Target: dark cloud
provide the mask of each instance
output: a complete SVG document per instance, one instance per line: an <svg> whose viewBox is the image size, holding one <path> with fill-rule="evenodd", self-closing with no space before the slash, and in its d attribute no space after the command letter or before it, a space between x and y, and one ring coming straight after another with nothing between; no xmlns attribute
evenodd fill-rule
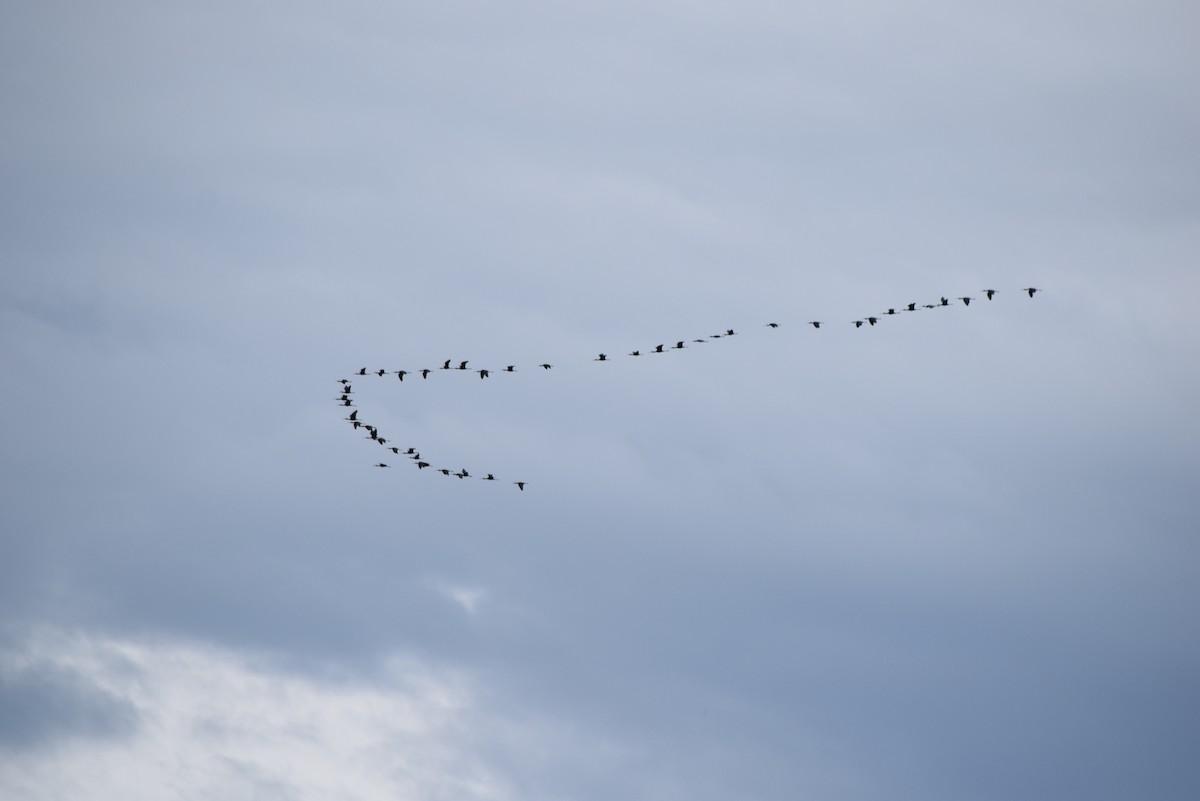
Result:
<svg viewBox="0 0 1200 801"><path fill-rule="evenodd" d="M86 674L53 665L22 667L6 665L0 668L0 748L12 752L21 752L48 747L75 738L105 740L127 737L136 730L140 717L133 704L93 684Z"/></svg>

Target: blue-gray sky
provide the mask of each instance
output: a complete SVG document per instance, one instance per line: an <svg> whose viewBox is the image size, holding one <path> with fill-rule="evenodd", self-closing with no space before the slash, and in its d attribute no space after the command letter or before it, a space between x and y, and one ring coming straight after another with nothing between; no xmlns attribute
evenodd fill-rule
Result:
<svg viewBox="0 0 1200 801"><path fill-rule="evenodd" d="M1200 335L1192 322L1200 290L1199 11L1189 3L687 3L118 3L5 4L0 15L0 367L7 379L0 435L0 796L17 798L666 800L827 798L939 801L1193 799L1199 796L1200 610ZM448 358L518 374L355 379L360 415L437 465L497 475L496 484L419 472L351 430L332 398L356 369L437 367ZM972 294L990 286L998 297L853 329L849 321L909 302ZM640 361L622 354L733 327L739 336Z"/></svg>

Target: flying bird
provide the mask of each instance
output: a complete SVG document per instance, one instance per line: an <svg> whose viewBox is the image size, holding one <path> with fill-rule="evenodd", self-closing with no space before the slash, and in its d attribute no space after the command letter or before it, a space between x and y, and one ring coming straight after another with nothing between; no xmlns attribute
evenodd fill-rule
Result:
<svg viewBox="0 0 1200 801"><path fill-rule="evenodd" d="M408 374L408 371L404 370L395 371L400 381L404 381L404 376Z"/></svg>
<svg viewBox="0 0 1200 801"><path fill-rule="evenodd" d="M970 302L972 299L971 297L963 296L958 299L962 300L965 306L969 306Z"/></svg>
<svg viewBox="0 0 1200 801"><path fill-rule="evenodd" d="M630 356L639 356L641 355L639 350L636 350L629 353Z"/></svg>
<svg viewBox="0 0 1200 801"><path fill-rule="evenodd" d="M997 291L993 289L985 289L983 291L990 302L993 298L993 296Z"/></svg>
<svg viewBox="0 0 1200 801"><path fill-rule="evenodd" d="M552 365L547 363L543 363L539 365L539 366L546 370L552 369Z"/></svg>
<svg viewBox="0 0 1200 801"><path fill-rule="evenodd" d="M490 374L489 370L485 369L481 369L477 371L479 372L481 379L486 379Z"/></svg>
<svg viewBox="0 0 1200 801"><path fill-rule="evenodd" d="M386 468L390 466L385 463L380 462L382 463L377 463L373 466L381 468Z"/></svg>
<svg viewBox="0 0 1200 801"><path fill-rule="evenodd" d="M447 359L441 368L441 369L446 370L452 369L450 367L451 360Z"/></svg>
<svg viewBox="0 0 1200 801"><path fill-rule="evenodd" d="M515 366L513 365L509 365L504 368L505 373L506 372L515 372L516 370Z"/></svg>
<svg viewBox="0 0 1200 801"><path fill-rule="evenodd" d="M468 362L469 361L465 360L461 362L460 363L457 369L460 370L465 370L469 369L467 367Z"/></svg>
<svg viewBox="0 0 1200 801"><path fill-rule="evenodd" d="M421 376L423 379L427 379L428 375L431 371L431 370L426 368L421 370L420 371Z"/></svg>
<svg viewBox="0 0 1200 801"><path fill-rule="evenodd" d="M814 329L819 329L821 325L821 321L811 321L808 323L814 327Z"/></svg>
<svg viewBox="0 0 1200 801"><path fill-rule="evenodd" d="M770 327L774 329L779 327L779 323L772 322L765 325L768 327Z"/></svg>
<svg viewBox="0 0 1200 801"><path fill-rule="evenodd" d="M1029 287L1022 290L1027 292L1029 297L1032 298L1037 291L1041 291L1037 288Z"/></svg>
<svg viewBox="0 0 1200 801"><path fill-rule="evenodd" d="M860 328L863 324L864 320L855 320L854 322L853 320L853 324L856 328Z"/></svg>
<svg viewBox="0 0 1200 801"><path fill-rule="evenodd" d="M601 352L595 360L596 361L607 361L607 355Z"/></svg>
<svg viewBox="0 0 1200 801"><path fill-rule="evenodd" d="M523 491L525 486L526 482L522 481L515 481L517 482L513 482L518 488L519 490Z"/></svg>

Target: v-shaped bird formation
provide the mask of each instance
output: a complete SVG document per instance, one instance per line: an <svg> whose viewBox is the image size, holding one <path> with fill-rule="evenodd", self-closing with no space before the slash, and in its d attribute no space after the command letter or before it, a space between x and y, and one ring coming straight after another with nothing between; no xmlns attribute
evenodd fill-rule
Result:
<svg viewBox="0 0 1200 801"><path fill-rule="evenodd" d="M338 379L341 389L336 400L340 407L352 409L343 419L349 423L354 431L361 431L364 437L385 449L385 459L373 464L375 468L386 469L407 463L422 471L462 480L470 479L511 484L523 492L527 482L523 480L502 481L489 471L478 476L464 468L436 467L413 446L402 447L382 435L378 428L362 419L352 397L354 392L351 378ZM396 376L401 383L409 376L420 376L421 381L442 372L478 375L480 380L489 379L494 373L509 374L519 372L518 366L511 364L496 368L472 366L469 361L450 358L443 361L439 367L412 369L360 368L354 372L355 380ZM974 296L941 296L934 302L909 302L845 322L857 329L874 328L886 319L895 319L909 313L955 307L960 303L965 308L978 298ZM695 347L738 336L740 332L732 328L722 328L715 333L660 343L646 348L639 348L627 352L628 357L661 354ZM802 322L816 331L829 326L830 321L811 320ZM600 352L591 359L596 362L612 362L616 358L606 352ZM979 296L990 302L1000 291L993 289L979 290ZM1041 289L1030 286L1018 290L1032 299ZM547 361L532 366L536 370L549 371L555 366ZM772 320L761 326L775 331L781 327L781 323Z"/></svg>

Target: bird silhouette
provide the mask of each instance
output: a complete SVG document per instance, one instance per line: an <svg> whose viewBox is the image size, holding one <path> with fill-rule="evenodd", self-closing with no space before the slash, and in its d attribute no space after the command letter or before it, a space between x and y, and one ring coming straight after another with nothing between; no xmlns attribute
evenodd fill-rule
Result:
<svg viewBox="0 0 1200 801"><path fill-rule="evenodd" d="M664 349L664 344L660 344L655 346L654 353L662 353L664 352L663 347Z"/></svg>
<svg viewBox="0 0 1200 801"><path fill-rule="evenodd" d="M452 369L450 367L451 360L447 359L441 368L441 369L446 370Z"/></svg>
<svg viewBox="0 0 1200 801"><path fill-rule="evenodd" d="M389 467L389 465L381 462L382 463L377 463L373 466L380 468L385 468Z"/></svg>
<svg viewBox="0 0 1200 801"><path fill-rule="evenodd" d="M969 306L970 302L971 302L972 298L967 296L963 296L958 299L962 300L965 306Z"/></svg>
<svg viewBox="0 0 1200 801"><path fill-rule="evenodd" d="M488 473L482 480L492 481L496 480L492 473Z"/></svg>
<svg viewBox="0 0 1200 801"><path fill-rule="evenodd" d="M376 371L377 376L381 377L385 375L387 371L383 369L380 369Z"/></svg>
<svg viewBox="0 0 1200 801"><path fill-rule="evenodd" d="M420 371L421 377L426 380L428 376L431 371L431 370L426 368L421 370Z"/></svg>
<svg viewBox="0 0 1200 801"><path fill-rule="evenodd" d="M513 365L509 365L505 367L503 371L508 372L515 372L516 370L515 366Z"/></svg>
<svg viewBox="0 0 1200 801"><path fill-rule="evenodd" d="M457 369L460 370L464 370L464 371L468 369L467 366L468 362L469 361L465 360L461 362L460 363Z"/></svg>
<svg viewBox="0 0 1200 801"><path fill-rule="evenodd" d="M363 367L357 372L357 375L361 375L364 376L368 374L367 372L367 368Z"/></svg>
<svg viewBox="0 0 1200 801"><path fill-rule="evenodd" d="M639 350L636 350L629 353L630 356L639 356L641 355Z"/></svg>
<svg viewBox="0 0 1200 801"><path fill-rule="evenodd" d="M986 289L982 290L985 294L988 300L990 301L993 299L993 295L997 292L993 289Z"/></svg>
<svg viewBox="0 0 1200 801"><path fill-rule="evenodd" d="M431 465L427 462L421 461L416 461L416 465L419 469L423 469L428 467Z"/></svg>
<svg viewBox="0 0 1200 801"><path fill-rule="evenodd" d="M351 421L357 421L358 409L355 409L351 414L343 419Z"/></svg>
<svg viewBox="0 0 1200 801"><path fill-rule="evenodd" d="M940 299L940 305L943 306L948 306L949 304L949 299L943 296Z"/></svg>
<svg viewBox="0 0 1200 801"><path fill-rule="evenodd" d="M523 491L525 486L526 482L522 481L515 481L517 482L513 482L518 488L519 490Z"/></svg>
<svg viewBox="0 0 1200 801"><path fill-rule="evenodd" d="M404 376L408 374L408 371L404 370L395 371L400 381L404 381Z"/></svg>
<svg viewBox="0 0 1200 801"><path fill-rule="evenodd" d="M489 370L485 369L481 369L477 371L480 375L480 379L486 379L490 374Z"/></svg>
<svg viewBox="0 0 1200 801"><path fill-rule="evenodd" d="M539 366L546 370L552 369L552 365L547 363L543 363L539 365Z"/></svg>
<svg viewBox="0 0 1200 801"><path fill-rule="evenodd" d="M855 320L854 322L853 320L853 325L857 328L861 328L863 324L864 320Z"/></svg>
<svg viewBox="0 0 1200 801"><path fill-rule="evenodd" d="M684 342L682 341L677 341L677 342L673 347L673 349L684 349L685 347Z"/></svg>
<svg viewBox="0 0 1200 801"><path fill-rule="evenodd" d="M906 310L911 312L916 310L916 305L918 305L915 302L907 304Z"/></svg>
<svg viewBox="0 0 1200 801"><path fill-rule="evenodd" d="M819 329L821 325L821 321L809 321L809 324L813 326L814 328L815 329Z"/></svg>
<svg viewBox="0 0 1200 801"><path fill-rule="evenodd" d="M607 361L607 355L601 352L595 360L596 361Z"/></svg>
<svg viewBox="0 0 1200 801"><path fill-rule="evenodd" d="M1032 298L1036 292L1041 291L1037 288L1029 287L1022 290L1027 292L1029 297Z"/></svg>

